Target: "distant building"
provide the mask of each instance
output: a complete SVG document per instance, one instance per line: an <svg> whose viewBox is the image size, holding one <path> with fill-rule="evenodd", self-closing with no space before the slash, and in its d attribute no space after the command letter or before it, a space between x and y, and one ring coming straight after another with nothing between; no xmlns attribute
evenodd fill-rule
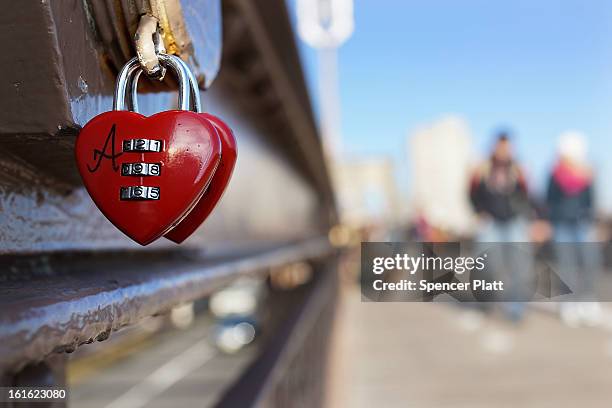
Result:
<svg viewBox="0 0 612 408"><path fill-rule="evenodd" d="M346 224L356 227L374 224L395 225L399 220L400 201L395 178L393 162L390 158L370 157L361 159L348 159L338 160L330 164L332 170L341 221Z"/></svg>
<svg viewBox="0 0 612 408"><path fill-rule="evenodd" d="M461 117L449 116L419 128L408 136L407 146L408 150L407 154L411 168L411 204L414 217L422 217L432 226L456 235L470 234L474 226L474 215L472 211L468 196L469 179L472 160L472 141L467 123Z"/></svg>

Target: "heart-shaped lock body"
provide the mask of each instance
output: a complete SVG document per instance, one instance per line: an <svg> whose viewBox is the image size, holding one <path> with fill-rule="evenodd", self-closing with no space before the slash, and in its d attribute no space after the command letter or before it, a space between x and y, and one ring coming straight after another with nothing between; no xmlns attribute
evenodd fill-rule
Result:
<svg viewBox="0 0 612 408"><path fill-rule="evenodd" d="M87 123L78 136L75 151L78 168L88 192L102 213L119 229L140 244L145 245L160 237L182 220L199 200L210 182L220 161L221 143L216 129L198 113L184 110L172 110L158 113L149 117L130 111L113 111L102 113Z"/></svg>
<svg viewBox="0 0 612 408"><path fill-rule="evenodd" d="M177 243L181 243L188 237L203 223L213 210L221 198L231 178L237 157L237 150L236 141L232 131L222 120L215 116L207 113L202 113L199 115L209 121L215 128L218 132L221 144L221 159L218 167L206 191L195 206L184 219L165 235L165 237Z"/></svg>

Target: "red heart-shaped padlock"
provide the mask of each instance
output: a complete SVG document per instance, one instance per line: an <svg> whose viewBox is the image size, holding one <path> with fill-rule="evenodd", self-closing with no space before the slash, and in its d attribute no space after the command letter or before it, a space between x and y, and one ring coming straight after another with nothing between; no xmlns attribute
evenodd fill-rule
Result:
<svg viewBox="0 0 612 408"><path fill-rule="evenodd" d="M221 145L221 160L212 180L207 189L196 205L183 220L165 235L165 237L177 243L181 243L188 237L201 225L214 209L222 196L230 180L237 157L237 152L236 141L232 132L225 122L213 115L206 113L199 114L211 122L214 126L219 134Z"/></svg>
<svg viewBox="0 0 612 408"><path fill-rule="evenodd" d="M145 245L157 239L182 220L199 200L210 182L220 161L221 145L218 133L208 121L197 113L184 110L162 112L148 117L130 111L113 111L102 113L87 123L78 136L75 151L78 168L88 192L102 213L119 229L140 244Z"/></svg>

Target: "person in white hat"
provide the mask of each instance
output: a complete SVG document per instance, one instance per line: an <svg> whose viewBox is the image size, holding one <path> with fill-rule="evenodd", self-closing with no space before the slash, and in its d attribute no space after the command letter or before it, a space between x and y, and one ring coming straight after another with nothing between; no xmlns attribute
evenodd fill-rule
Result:
<svg viewBox="0 0 612 408"><path fill-rule="evenodd" d="M589 242L594 213L593 194L593 172L588 163L586 137L579 131L568 131L560 134L558 146L558 157L550 176L547 194L547 206L549 218L552 224L558 265L557 270L562 281L572 291L571 300L561 304L561 317L568 325L575 326L581 323L594 324L598 323L601 313L600 305L595 302L595 282L599 269L600 254L597 245Z"/></svg>

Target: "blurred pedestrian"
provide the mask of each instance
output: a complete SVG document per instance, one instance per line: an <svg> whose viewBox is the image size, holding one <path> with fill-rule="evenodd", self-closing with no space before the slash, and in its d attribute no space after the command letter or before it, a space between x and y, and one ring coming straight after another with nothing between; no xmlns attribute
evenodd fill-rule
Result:
<svg viewBox="0 0 612 408"><path fill-rule="evenodd" d="M553 234L559 274L562 281L573 292L572 299L582 303L566 302L561 304L561 317L567 324L575 326L582 322L596 325L601 315L601 308L595 301L595 283L600 267L600 255L599 248L590 235L593 223L593 172L587 161L587 143L583 134L575 131L568 131L559 136L558 157L550 176L547 193L547 204L549 218L553 226Z"/></svg>
<svg viewBox="0 0 612 408"><path fill-rule="evenodd" d="M477 236L481 249L489 251L493 249L494 256L489 256L488 263L494 274L499 276L505 283L503 298L512 301L503 304L504 310L511 319L517 321L522 318L524 311L524 301L532 264L532 253L529 244L508 245L507 243L524 243L528 241L528 216L531 210L526 181L523 170L514 158L513 148L508 132L500 132L496 137L492 152L489 158L477 168L472 177L470 189L470 198L474 209L479 217L479 230ZM501 245L489 245L496 242Z"/></svg>

